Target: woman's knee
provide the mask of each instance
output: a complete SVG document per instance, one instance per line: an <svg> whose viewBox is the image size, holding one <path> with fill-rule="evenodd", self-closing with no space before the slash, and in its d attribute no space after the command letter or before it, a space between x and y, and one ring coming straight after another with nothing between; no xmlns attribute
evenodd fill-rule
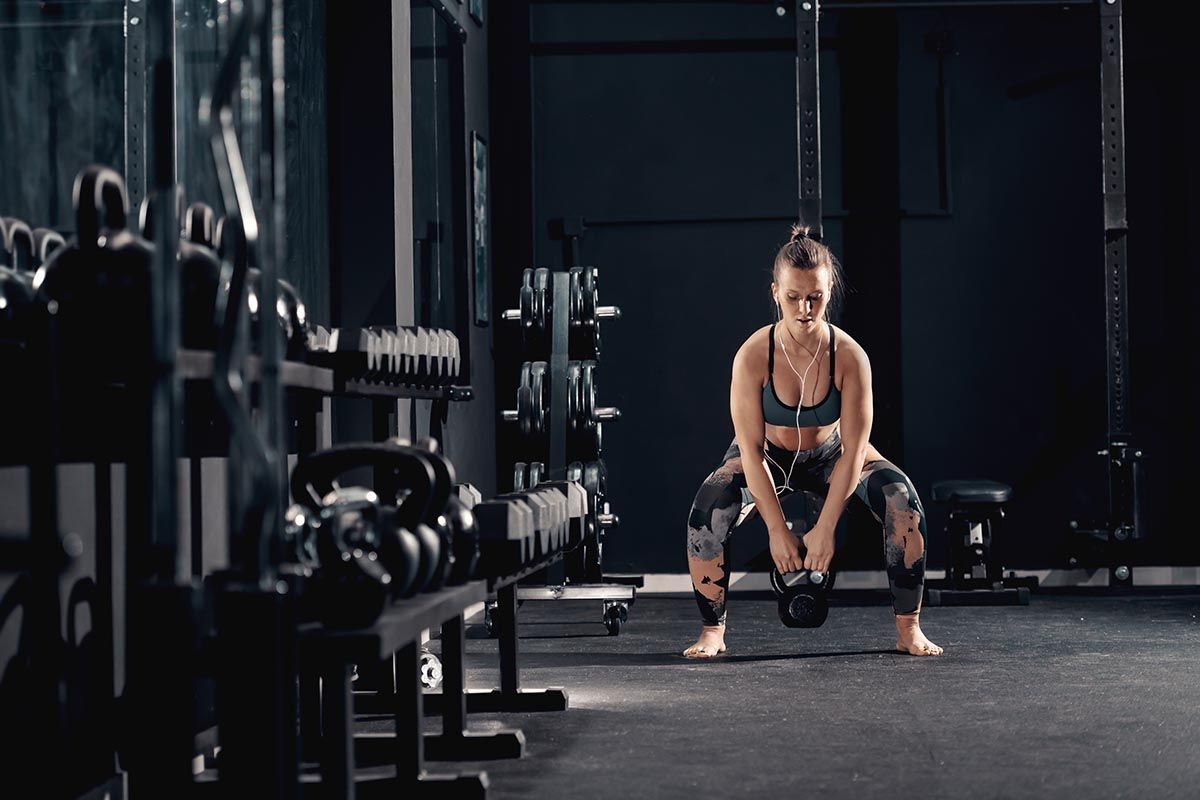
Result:
<svg viewBox="0 0 1200 800"><path fill-rule="evenodd" d="M742 497L741 488L736 479L740 472L740 459L734 459L737 463L727 462L708 476L698 491L691 508L688 524L688 552L689 558L705 561L720 557L723 553L725 544L742 507Z"/></svg>

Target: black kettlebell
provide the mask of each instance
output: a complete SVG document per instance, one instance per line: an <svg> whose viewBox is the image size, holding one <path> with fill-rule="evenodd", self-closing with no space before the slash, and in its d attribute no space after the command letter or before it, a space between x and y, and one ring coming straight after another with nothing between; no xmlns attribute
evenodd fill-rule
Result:
<svg viewBox="0 0 1200 800"><path fill-rule="evenodd" d="M390 600L392 577L383 566L379 557L380 541L378 524L380 508L377 495L373 491L359 487L346 487L329 494L312 524L316 527L317 550L322 568L318 582L320 599L317 607L320 620L331 628L359 628L368 626L378 619Z"/></svg>
<svg viewBox="0 0 1200 800"><path fill-rule="evenodd" d="M56 231L45 228L38 228L33 230L34 246L34 253L37 267L47 261L52 253L66 244L64 237Z"/></svg>
<svg viewBox="0 0 1200 800"><path fill-rule="evenodd" d="M383 444L339 445L304 457L292 470L291 486L294 499L314 510L321 509L323 497L334 490L336 478L348 470L360 468L378 468L389 476L384 486L375 487L385 507L395 503L397 507L388 514L393 521L390 529L408 532L418 546L415 575L410 585L400 592L400 596L409 597L429 587L434 580L441 555L441 538L424 521L429 504L445 491L438 484L437 474L429 461L421 457L420 451ZM399 548L384 550L386 556L411 552L411 544L402 544Z"/></svg>
<svg viewBox="0 0 1200 800"><path fill-rule="evenodd" d="M299 504L294 504L285 511L282 541L282 550L279 556L280 563L289 563L311 568L319 568L320 560L317 548L316 531L312 524L313 515L308 508Z"/></svg>
<svg viewBox="0 0 1200 800"><path fill-rule="evenodd" d="M454 549L453 530L445 513L455 479L453 466L437 452L438 446L436 439L427 437L419 440L411 447L396 439L389 440L388 444L399 449L409 451L411 455L421 458L429 464L436 476L436 488L446 487L445 491L436 490L425 511L423 518L424 524L436 534L439 540L437 564L434 568L434 574L426 590L431 591L440 588L448 582L455 570L456 555Z"/></svg>
<svg viewBox="0 0 1200 800"><path fill-rule="evenodd" d="M281 279L277 281L278 295L277 311L280 327L285 343L285 357L290 360L303 360L307 349L309 327L307 309L296 288L287 281Z"/></svg>
<svg viewBox="0 0 1200 800"><path fill-rule="evenodd" d="M216 218L211 207L202 202L195 202L188 206L183 216L182 223L182 238L186 241L214 249Z"/></svg>
<svg viewBox="0 0 1200 800"><path fill-rule="evenodd" d="M778 612L783 625L793 628L819 628L827 619L829 594L835 581L835 573L804 570L780 574L777 569L773 569L771 575L771 585L778 598Z"/></svg>
<svg viewBox="0 0 1200 800"><path fill-rule="evenodd" d="M4 342L6 354L12 347L19 351L24 345L27 339L29 322L34 299L34 293L28 281L9 269L0 267L0 342Z"/></svg>
<svg viewBox="0 0 1200 800"><path fill-rule="evenodd" d="M11 270L20 274L33 273L39 264L36 257L36 245L33 232L25 222L14 218L5 218L2 223L5 229L3 246L7 253L7 264Z"/></svg>
<svg viewBox="0 0 1200 800"><path fill-rule="evenodd" d="M826 620L828 613L828 597L834 583L835 573L813 571L805 569L783 574L773 567L770 574L770 585L778 600L778 613L784 625L795 628L818 627ZM824 501L822 495L805 490L783 492L779 498L780 508L788 526L799 538L799 556L802 562L806 552L802 537L816 524ZM765 524L756 509L750 509L737 527L739 536L747 539L766 538L768 534Z"/></svg>
<svg viewBox="0 0 1200 800"><path fill-rule="evenodd" d="M142 378L151 355L150 276L153 260L153 246L126 227L126 190L120 175L109 167L92 165L79 172L72 191L76 210L76 233L65 247L58 248L38 270L33 283L41 301L54 310L64 373L94 374L104 367L108 377ZM119 344L121 358L113 358L114 342Z"/></svg>
<svg viewBox="0 0 1200 800"><path fill-rule="evenodd" d="M445 514L452 536L452 548L454 556L450 574L446 581L447 585L459 585L468 581L474 576L480 555L479 546L479 532L475 514L453 493L447 502Z"/></svg>
<svg viewBox="0 0 1200 800"><path fill-rule="evenodd" d="M211 247L212 210L202 203L194 203L183 212L183 193L177 192L177 204L182 212L181 221L183 228L178 244L180 303L182 320L181 345L189 349L214 350L217 343L217 293L219 288L221 264L218 255ZM139 206L139 225L145 237L153 236L154 209L157 199L155 195L147 195Z"/></svg>

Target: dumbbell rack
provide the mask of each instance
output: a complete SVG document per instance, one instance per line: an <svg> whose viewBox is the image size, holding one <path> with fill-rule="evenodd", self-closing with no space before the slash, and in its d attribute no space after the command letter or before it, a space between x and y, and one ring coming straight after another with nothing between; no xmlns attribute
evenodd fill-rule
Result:
<svg viewBox="0 0 1200 800"><path fill-rule="evenodd" d="M568 433L567 404L570 388L568 373L571 316L563 311L570 308L570 273L561 270L551 272L551 304L550 358L547 364L550 384L549 460L546 465L549 478L553 480L567 480L567 437ZM636 588L641 582L639 576L631 576L628 583L569 583L569 578L562 585L524 586L516 589L511 608L505 608L502 603L504 595L498 596L496 607L489 606L487 613L499 612L501 621L510 619L515 627L516 603L520 601L602 600L606 626L611 618L610 633L618 632L636 598ZM599 526L594 535L603 536Z"/></svg>

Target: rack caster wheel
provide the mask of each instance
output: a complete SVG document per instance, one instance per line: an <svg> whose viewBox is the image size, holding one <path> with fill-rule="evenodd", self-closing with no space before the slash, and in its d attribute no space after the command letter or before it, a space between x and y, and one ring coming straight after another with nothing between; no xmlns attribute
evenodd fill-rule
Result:
<svg viewBox="0 0 1200 800"><path fill-rule="evenodd" d="M628 606L623 602L605 603L604 618L604 623L609 635L614 636L619 635L623 624L628 620Z"/></svg>
<svg viewBox="0 0 1200 800"><path fill-rule="evenodd" d="M425 689L437 689L442 685L443 669L440 659L426 648L421 648L419 665L421 686Z"/></svg>
<svg viewBox="0 0 1200 800"><path fill-rule="evenodd" d="M486 601L484 612L484 627L489 637L494 638L498 637L498 626L494 614L497 607L498 603L494 601Z"/></svg>

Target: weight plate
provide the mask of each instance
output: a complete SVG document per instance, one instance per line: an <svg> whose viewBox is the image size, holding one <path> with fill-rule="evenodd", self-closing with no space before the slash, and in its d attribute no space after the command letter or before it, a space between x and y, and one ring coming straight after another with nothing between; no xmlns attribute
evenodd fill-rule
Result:
<svg viewBox="0 0 1200 800"><path fill-rule="evenodd" d="M596 275L593 267L585 267L582 273L581 320L582 324L588 327L594 326L596 322L595 314L598 303L598 295L596 281Z"/></svg>
<svg viewBox="0 0 1200 800"><path fill-rule="evenodd" d="M519 429L522 435L531 436L534 422L534 414L532 394L531 362L524 362L521 367L517 398L517 408Z"/></svg>
<svg viewBox="0 0 1200 800"><path fill-rule="evenodd" d="M547 399L548 389L546 372L548 367L545 361L532 362L531 369L531 385L533 405L532 412L534 432L540 435L547 431L548 405Z"/></svg>
<svg viewBox="0 0 1200 800"><path fill-rule="evenodd" d="M548 332L551 309L551 285L550 270L546 268L538 268L534 273L533 285L534 295L534 325L540 333Z"/></svg>
<svg viewBox="0 0 1200 800"><path fill-rule="evenodd" d="M569 430L577 430L583 424L580 418L582 375L580 361L569 361L567 368L568 394L567 403L567 417Z"/></svg>
<svg viewBox="0 0 1200 800"><path fill-rule="evenodd" d="M586 361L581 364L582 379L581 388L581 419L584 425L594 425L597 421L595 417L596 400L595 373L595 361Z"/></svg>
<svg viewBox="0 0 1200 800"><path fill-rule="evenodd" d="M572 267L569 272L569 312L570 326L573 328L581 326L582 290L582 283L581 279L582 269L579 267Z"/></svg>
<svg viewBox="0 0 1200 800"><path fill-rule="evenodd" d="M522 327L523 332L535 325L535 316L533 282L533 269L525 268L522 275L522 285L519 295L519 299Z"/></svg>

